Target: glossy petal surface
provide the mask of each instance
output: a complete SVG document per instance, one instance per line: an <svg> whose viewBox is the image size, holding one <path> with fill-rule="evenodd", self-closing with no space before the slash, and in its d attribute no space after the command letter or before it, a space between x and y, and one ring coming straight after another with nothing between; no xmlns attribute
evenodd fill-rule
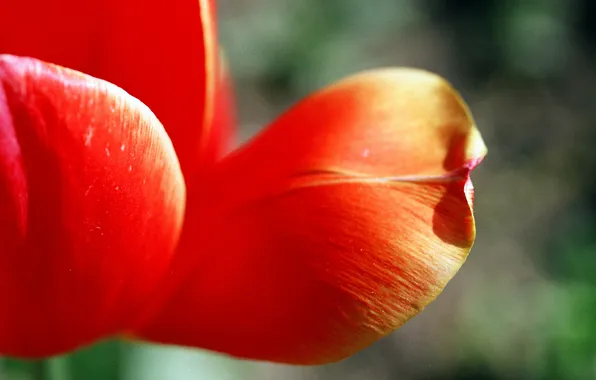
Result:
<svg viewBox="0 0 596 380"><path fill-rule="evenodd" d="M434 299L463 264L475 238L472 204L473 193L469 174L487 152L465 104L446 81L425 71L390 69L360 74L332 86L302 101L247 145L224 160L208 183L212 185L199 196L204 212L186 217L194 224L186 230L182 248L196 255L195 262L176 269L175 276L185 279L157 312L143 320L140 335L150 340L206 348L241 357L302 364L317 364L341 360L395 330Z"/></svg>
<svg viewBox="0 0 596 380"><path fill-rule="evenodd" d="M74 69L115 84L139 99L151 109L165 127L173 142L187 181L191 183L201 162L207 164L216 158L203 152L213 153L218 150L209 146L219 139L211 136L216 128L213 123L219 74L214 2L210 0L145 1L141 0L93 0L89 1L71 0L0 0L0 12L2 19L0 26L0 52L33 57Z"/></svg>
<svg viewBox="0 0 596 380"><path fill-rule="evenodd" d="M184 211L185 188L181 171L171 142L160 123L148 108L116 86L80 73L32 59L0 55L0 354L29 357L43 356L64 352L123 330L152 294L168 268L178 237Z"/></svg>

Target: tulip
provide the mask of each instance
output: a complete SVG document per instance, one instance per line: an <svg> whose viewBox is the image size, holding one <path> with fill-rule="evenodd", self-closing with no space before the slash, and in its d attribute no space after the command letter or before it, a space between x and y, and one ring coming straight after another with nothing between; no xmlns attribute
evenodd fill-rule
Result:
<svg viewBox="0 0 596 380"><path fill-rule="evenodd" d="M35 358L65 352L109 336L124 334L148 341L202 348L244 358L296 364L322 364L344 359L397 329L437 297L464 262L474 242L473 191L470 174L487 152L465 102L443 78L421 70L397 68L368 71L342 80L300 101L248 143L226 155L232 134L233 116L229 74L217 48L213 2L207 0L82 2L71 0L0 2L5 21L0 27L0 53L11 53L0 58L0 215L1 233L0 296L4 303L0 319L0 354Z"/></svg>

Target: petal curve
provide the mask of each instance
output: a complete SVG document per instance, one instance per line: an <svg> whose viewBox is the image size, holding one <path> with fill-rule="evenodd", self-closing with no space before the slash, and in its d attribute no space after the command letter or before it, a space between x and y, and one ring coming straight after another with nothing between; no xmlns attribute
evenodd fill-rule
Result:
<svg viewBox="0 0 596 380"><path fill-rule="evenodd" d="M41 1L37 0L0 0L0 11L3 21L0 25L0 52L36 58L80 71L115 84L139 99L151 109L165 127L172 140L188 182L193 182L195 173L201 165L207 165L219 157L208 156L217 150L209 147L215 143L212 135L218 126L213 124L218 88L219 57L216 32L214 0L145 1L141 0L94 0L90 1L68 0Z"/></svg>
<svg viewBox="0 0 596 380"><path fill-rule="evenodd" d="M179 164L171 142L155 115L139 101L115 86L75 71L28 58L0 55L0 297L0 354L23 357L38 357L62 353L124 330L153 292L168 268L177 242L184 212L185 187Z"/></svg>
<svg viewBox="0 0 596 380"><path fill-rule="evenodd" d="M197 258L176 269L176 277L180 279L171 297L140 322L139 335L150 340L205 348L247 358L299 364L319 364L341 360L395 330L435 298L463 264L475 238L472 186L468 176L487 151L465 103L447 82L433 74L413 69L389 69L363 73L342 81L302 101L245 146L224 159L210 179L210 188L200 190L201 213L189 214L180 249Z"/></svg>

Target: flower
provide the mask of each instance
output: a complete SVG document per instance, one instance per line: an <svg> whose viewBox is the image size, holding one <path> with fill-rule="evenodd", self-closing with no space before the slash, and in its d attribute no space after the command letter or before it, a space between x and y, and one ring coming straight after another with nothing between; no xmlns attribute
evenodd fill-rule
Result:
<svg viewBox="0 0 596 380"><path fill-rule="evenodd" d="M244 358L299 364L321 364L343 359L397 329L434 299L463 264L475 238L471 173L487 151L465 103L444 79L422 70L395 68L364 72L343 80L302 100L247 144L226 155L233 130L232 97L225 63L218 52L212 0L124 1L27 0L0 4L5 21L0 31L0 103L0 244L4 254L0 262L0 296L4 301L0 322L0 354L35 358L65 352L109 336L124 334L150 341L204 348Z"/></svg>

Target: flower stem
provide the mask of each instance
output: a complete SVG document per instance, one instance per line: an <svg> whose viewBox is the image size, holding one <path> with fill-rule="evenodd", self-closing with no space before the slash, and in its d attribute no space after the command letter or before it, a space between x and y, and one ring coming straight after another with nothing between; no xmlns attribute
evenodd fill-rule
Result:
<svg viewBox="0 0 596 380"><path fill-rule="evenodd" d="M33 362L32 371L32 380L70 380L68 364L66 357L57 357L55 358L39 360Z"/></svg>
<svg viewBox="0 0 596 380"><path fill-rule="evenodd" d="M48 369L47 371L48 364L46 360L38 360L34 362L33 362L31 371L32 377L33 380L51 380L51 379L48 375Z"/></svg>

